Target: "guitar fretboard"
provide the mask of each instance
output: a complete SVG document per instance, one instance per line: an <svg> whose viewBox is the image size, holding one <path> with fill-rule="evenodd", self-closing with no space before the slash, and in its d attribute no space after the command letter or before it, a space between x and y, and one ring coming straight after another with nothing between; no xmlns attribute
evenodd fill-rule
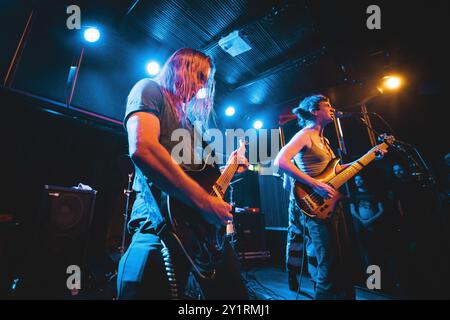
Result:
<svg viewBox="0 0 450 320"><path fill-rule="evenodd" d="M328 180L328 184L332 185L336 189L340 187L349 180L353 177L366 166L373 161L376 157L376 150L385 150L389 147L386 143L382 143L376 146L369 151L363 156L357 160L350 166L345 169L340 173L329 181Z"/></svg>
<svg viewBox="0 0 450 320"><path fill-rule="evenodd" d="M223 197L239 165L236 157L234 157L231 161L231 162L227 164L223 172L216 182L215 187L217 191L216 194L221 197Z"/></svg>

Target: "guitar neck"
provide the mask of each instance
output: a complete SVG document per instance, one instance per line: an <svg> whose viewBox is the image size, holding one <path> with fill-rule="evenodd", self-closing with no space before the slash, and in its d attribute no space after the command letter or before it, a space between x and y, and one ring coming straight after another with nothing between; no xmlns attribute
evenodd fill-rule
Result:
<svg viewBox="0 0 450 320"><path fill-rule="evenodd" d="M231 162L227 164L224 170L221 175L217 180L213 188L213 189L217 196L223 198L224 195L233 177L237 170L239 165L237 160L235 157Z"/></svg>
<svg viewBox="0 0 450 320"><path fill-rule="evenodd" d="M345 183L352 178L376 158L376 151L389 148L387 144L383 142L373 148L360 158L352 163L352 164L337 175L328 182L330 184L336 189L340 187Z"/></svg>

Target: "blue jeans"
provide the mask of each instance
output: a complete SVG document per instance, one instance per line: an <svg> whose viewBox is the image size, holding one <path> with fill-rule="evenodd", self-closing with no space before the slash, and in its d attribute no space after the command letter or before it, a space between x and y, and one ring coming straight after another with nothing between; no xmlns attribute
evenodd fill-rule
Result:
<svg viewBox="0 0 450 320"><path fill-rule="evenodd" d="M128 249L122 258L119 264L117 290L118 288L118 299L171 299L168 277L165 269L163 257L161 252L162 246L160 239L157 235L150 233L146 233L136 232ZM226 240L224 256L222 263L218 267L216 271L216 275L213 280L197 279L203 295L207 299L248 299L248 293L241 276L239 263L234 251ZM180 293L180 298L186 298L183 294L185 290L189 275L191 271L191 266L181 251L178 247L169 248L175 271L175 276L178 289Z"/></svg>

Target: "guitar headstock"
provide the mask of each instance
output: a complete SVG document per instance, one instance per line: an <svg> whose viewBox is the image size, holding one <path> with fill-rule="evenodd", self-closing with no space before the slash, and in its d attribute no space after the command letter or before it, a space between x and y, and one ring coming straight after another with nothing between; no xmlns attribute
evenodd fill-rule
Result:
<svg viewBox="0 0 450 320"><path fill-rule="evenodd" d="M385 134L383 134L379 136L379 138L380 142L384 142L389 145L393 145L394 144L396 140L394 136Z"/></svg>
<svg viewBox="0 0 450 320"><path fill-rule="evenodd" d="M243 156L245 155L246 147L249 143L244 139L240 139L239 142L239 148L236 150L238 155Z"/></svg>
<svg viewBox="0 0 450 320"><path fill-rule="evenodd" d="M240 145L239 148L238 148L232 152L227 162L227 163L231 163L235 161L239 157L245 157L246 147L246 145L249 143L244 139L240 139L239 142Z"/></svg>

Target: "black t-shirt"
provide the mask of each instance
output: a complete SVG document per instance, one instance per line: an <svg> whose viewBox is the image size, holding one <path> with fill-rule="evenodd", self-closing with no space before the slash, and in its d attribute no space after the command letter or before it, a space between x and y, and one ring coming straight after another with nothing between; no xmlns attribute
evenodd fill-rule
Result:
<svg viewBox="0 0 450 320"><path fill-rule="evenodd" d="M128 119L133 114L137 112L147 112L155 114L158 118L160 122L160 137L159 141L170 154L173 148L182 141L187 142L178 136L174 138L179 140L172 141L172 134L174 130L182 128L188 130L191 140L191 160L193 160L195 147L194 138L194 129L189 121L184 122L179 120L174 108L164 94L162 88L154 81L150 79L142 79L136 83L128 95L124 123L125 128ZM136 191L136 198L129 223L129 229L132 233L138 230L146 231L157 230L163 221L160 208L165 199L166 194L154 186L152 181L152 177L146 177L139 168L135 164L135 176L133 184L133 190ZM182 168L186 170L197 170L202 164L185 164L181 163ZM197 153L198 156L202 155Z"/></svg>
<svg viewBox="0 0 450 320"><path fill-rule="evenodd" d="M375 193L368 191L363 191L355 190L351 196L351 201L355 206L357 212L362 219L368 219L374 216L378 211L378 203L381 202L379 196Z"/></svg>

